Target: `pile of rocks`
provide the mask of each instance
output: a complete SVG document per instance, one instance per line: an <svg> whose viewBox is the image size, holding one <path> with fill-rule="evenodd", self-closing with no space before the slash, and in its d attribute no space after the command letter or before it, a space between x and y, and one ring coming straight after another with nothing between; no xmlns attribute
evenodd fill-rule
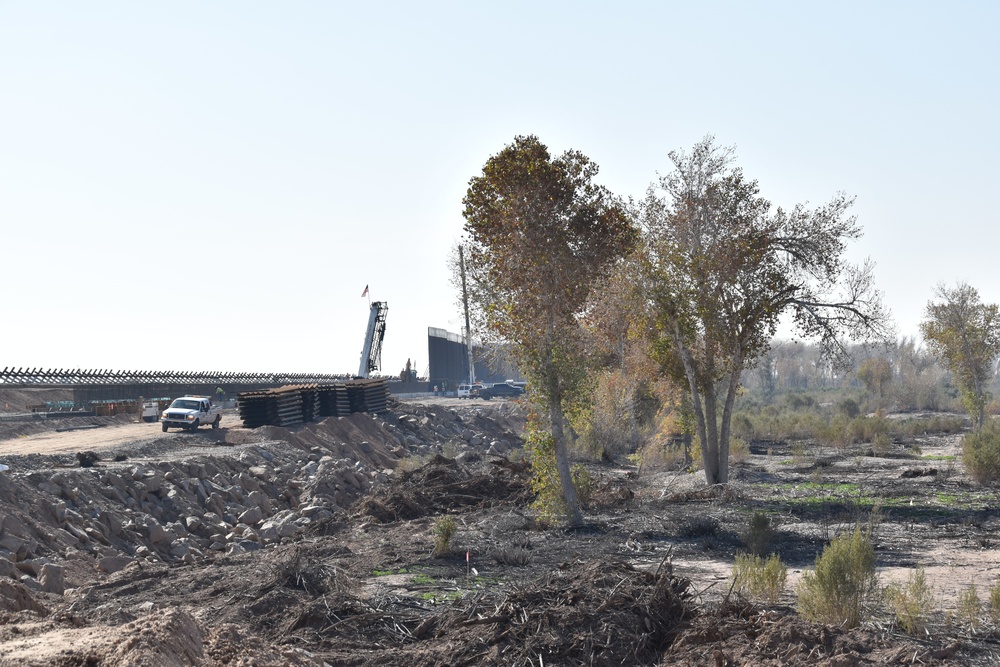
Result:
<svg viewBox="0 0 1000 667"><path fill-rule="evenodd" d="M30 588L59 594L93 576L88 569L111 573L143 560L189 563L218 554L254 551L290 539L312 524L333 518L375 486L388 480L400 459L451 450L450 455L479 456L488 452L501 454L520 444L515 420L507 424L466 418L453 411L398 410L378 417L362 414L328 419L292 430L274 427L231 433L235 443L219 454L157 460L100 462L89 468L58 468L54 459L45 466L34 456L31 470L22 470L26 461L12 461L11 470L0 474L0 576L14 577ZM62 568L67 558L84 567Z"/></svg>

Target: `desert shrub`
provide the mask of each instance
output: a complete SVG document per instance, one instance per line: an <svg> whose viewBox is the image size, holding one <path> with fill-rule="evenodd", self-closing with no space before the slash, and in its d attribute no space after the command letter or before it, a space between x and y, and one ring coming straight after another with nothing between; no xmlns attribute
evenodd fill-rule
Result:
<svg viewBox="0 0 1000 667"><path fill-rule="evenodd" d="M718 520L713 517L707 516L697 516L695 517L690 517L681 522L678 531L678 535L683 538L693 538L713 536L718 532L720 525Z"/></svg>
<svg viewBox="0 0 1000 667"><path fill-rule="evenodd" d="M753 513L749 520L747 529L743 536L744 542L752 554L761 554L766 551L775 534L770 515L765 512L758 511Z"/></svg>
<svg viewBox="0 0 1000 667"><path fill-rule="evenodd" d="M492 555L497 563L501 565L516 566L523 566L531 563L532 552L527 549L513 545L501 545L494 550Z"/></svg>
<svg viewBox="0 0 1000 667"><path fill-rule="evenodd" d="M428 463L431 457L428 454L423 456L408 456L398 461L395 469L398 473L413 472L419 469Z"/></svg>
<svg viewBox="0 0 1000 667"><path fill-rule="evenodd" d="M960 593L959 592L957 606L957 617L960 621L964 621L972 632L976 632L979 628L981 621L982 604L975 584L973 582Z"/></svg>
<svg viewBox="0 0 1000 667"><path fill-rule="evenodd" d="M653 470L677 470L683 468L689 461L682 442L673 440L648 442L635 452L626 457L638 467L640 474L643 469Z"/></svg>
<svg viewBox="0 0 1000 667"><path fill-rule="evenodd" d="M733 589L746 596L753 599L761 599L770 604L776 604L784 590L787 577L787 569L776 554L764 559L756 555L737 552L731 577Z"/></svg>
<svg viewBox="0 0 1000 667"><path fill-rule="evenodd" d="M816 401L811 395L805 394L790 394L785 395L785 403L793 410L799 410L812 407Z"/></svg>
<svg viewBox="0 0 1000 667"><path fill-rule="evenodd" d="M447 516L439 519L435 522L434 527L435 543L433 552L435 557L439 557L448 554L451 548L451 540L457 530L457 526L454 518Z"/></svg>
<svg viewBox="0 0 1000 667"><path fill-rule="evenodd" d="M747 461L750 456L750 449L748 443L741 438L731 438L729 444L729 461L732 463L738 463Z"/></svg>
<svg viewBox="0 0 1000 667"><path fill-rule="evenodd" d="M886 600L899 625L907 634L916 635L923 633L928 619L933 609L933 596L927 584L924 569L919 567L909 573L905 583L895 582L886 587Z"/></svg>
<svg viewBox="0 0 1000 667"><path fill-rule="evenodd" d="M879 589L874 550L868 533L858 526L850 533L845 533L834 538L817 559L814 572L804 572L798 591L798 607L803 616L811 620L828 623L848 628L855 627L868 617L872 608L878 601Z"/></svg>
<svg viewBox="0 0 1000 667"><path fill-rule="evenodd" d="M753 421L746 413L738 413L732 416L730 430L732 436L748 441L751 441L755 436L755 429Z"/></svg>
<svg viewBox="0 0 1000 667"><path fill-rule="evenodd" d="M860 414L861 410L859 404L853 398L845 398L837 403L837 409L840 414L850 419L856 418Z"/></svg>
<svg viewBox="0 0 1000 667"><path fill-rule="evenodd" d="M969 433L962 438L962 459L968 473L973 479L981 484L989 484L1000 480L1000 425L995 421L990 421L977 433Z"/></svg>
<svg viewBox="0 0 1000 667"><path fill-rule="evenodd" d="M594 484L593 479L589 471L581 465L574 465L571 471L573 481L581 507L588 507L593 496Z"/></svg>
<svg viewBox="0 0 1000 667"><path fill-rule="evenodd" d="M889 435L881 433L874 436L871 441L872 451L876 456L884 457L891 451L892 439Z"/></svg>
<svg viewBox="0 0 1000 667"><path fill-rule="evenodd" d="M886 436L891 432L893 425L891 421L883 416L881 412L875 416L859 418L863 426L863 440L870 442L880 436Z"/></svg>
<svg viewBox="0 0 1000 667"><path fill-rule="evenodd" d="M996 627L1000 629L1000 582L996 582L991 587L989 592L988 607L988 611L991 619Z"/></svg>

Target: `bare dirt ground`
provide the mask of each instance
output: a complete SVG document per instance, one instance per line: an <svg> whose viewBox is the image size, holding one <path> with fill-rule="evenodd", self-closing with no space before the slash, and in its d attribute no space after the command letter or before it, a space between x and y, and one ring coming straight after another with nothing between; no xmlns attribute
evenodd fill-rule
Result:
<svg viewBox="0 0 1000 667"><path fill-rule="evenodd" d="M571 530L547 524L531 511L527 471L516 454L521 415L516 403L434 398L403 403L382 417L356 416L288 429L245 429L229 414L220 430L162 434L157 425L107 418L100 428L26 433L0 427L0 463L11 465L0 480L0 665L600 665L991 665L1000 660L1000 644L985 611L976 629L955 615L957 594L974 582L984 598L1000 571L996 492L970 483L956 459L958 436L931 436L894 444L888 455L771 443L753 447L751 457L735 466L730 492L721 497L705 488L699 473L638 470L622 463L587 463L595 483L584 527ZM884 580L904 578L915 565L923 565L935 592L937 612L925 637L907 638L885 613L852 632L805 622L794 613L794 583L832 536L875 513L878 563ZM779 605L753 605L728 594L728 575L752 512L767 511L779 525L770 547L789 565L792 581ZM442 517L454 519L456 531L443 553L434 554ZM92 468L79 468L81 450L99 455Z"/></svg>

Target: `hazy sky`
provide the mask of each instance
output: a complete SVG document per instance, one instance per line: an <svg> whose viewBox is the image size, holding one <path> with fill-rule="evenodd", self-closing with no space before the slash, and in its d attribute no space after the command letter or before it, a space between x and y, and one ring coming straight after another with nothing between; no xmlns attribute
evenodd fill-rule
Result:
<svg viewBox="0 0 1000 667"><path fill-rule="evenodd" d="M901 335L913 335L936 284L967 280L990 302L999 302L997 194L1000 124L1000 3L990 2L382 2L0 2L0 290L0 366L259 371L356 372L369 311L364 286L389 305L382 371L394 375L412 357L421 373L427 368L427 326L459 332L462 321L445 262L462 229L461 201L470 178L517 134L536 134L555 153L577 148L602 167L598 180L620 195L640 197L658 172L669 172L668 150L689 147L708 133L737 149L738 163L774 204L823 203L839 190L857 196L855 210L866 236L850 250L855 261L870 256Z"/></svg>

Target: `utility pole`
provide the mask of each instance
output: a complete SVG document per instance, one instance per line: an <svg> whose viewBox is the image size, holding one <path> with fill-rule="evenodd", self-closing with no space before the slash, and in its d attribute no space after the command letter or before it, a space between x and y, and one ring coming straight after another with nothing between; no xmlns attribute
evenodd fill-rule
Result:
<svg viewBox="0 0 1000 667"><path fill-rule="evenodd" d="M466 275L464 263L464 253L463 246L459 244L460 273L462 284L462 295L464 308L465 326L465 339L469 369L469 384L472 385L475 381L475 376L474 363L472 349L472 340L470 322Z"/></svg>

